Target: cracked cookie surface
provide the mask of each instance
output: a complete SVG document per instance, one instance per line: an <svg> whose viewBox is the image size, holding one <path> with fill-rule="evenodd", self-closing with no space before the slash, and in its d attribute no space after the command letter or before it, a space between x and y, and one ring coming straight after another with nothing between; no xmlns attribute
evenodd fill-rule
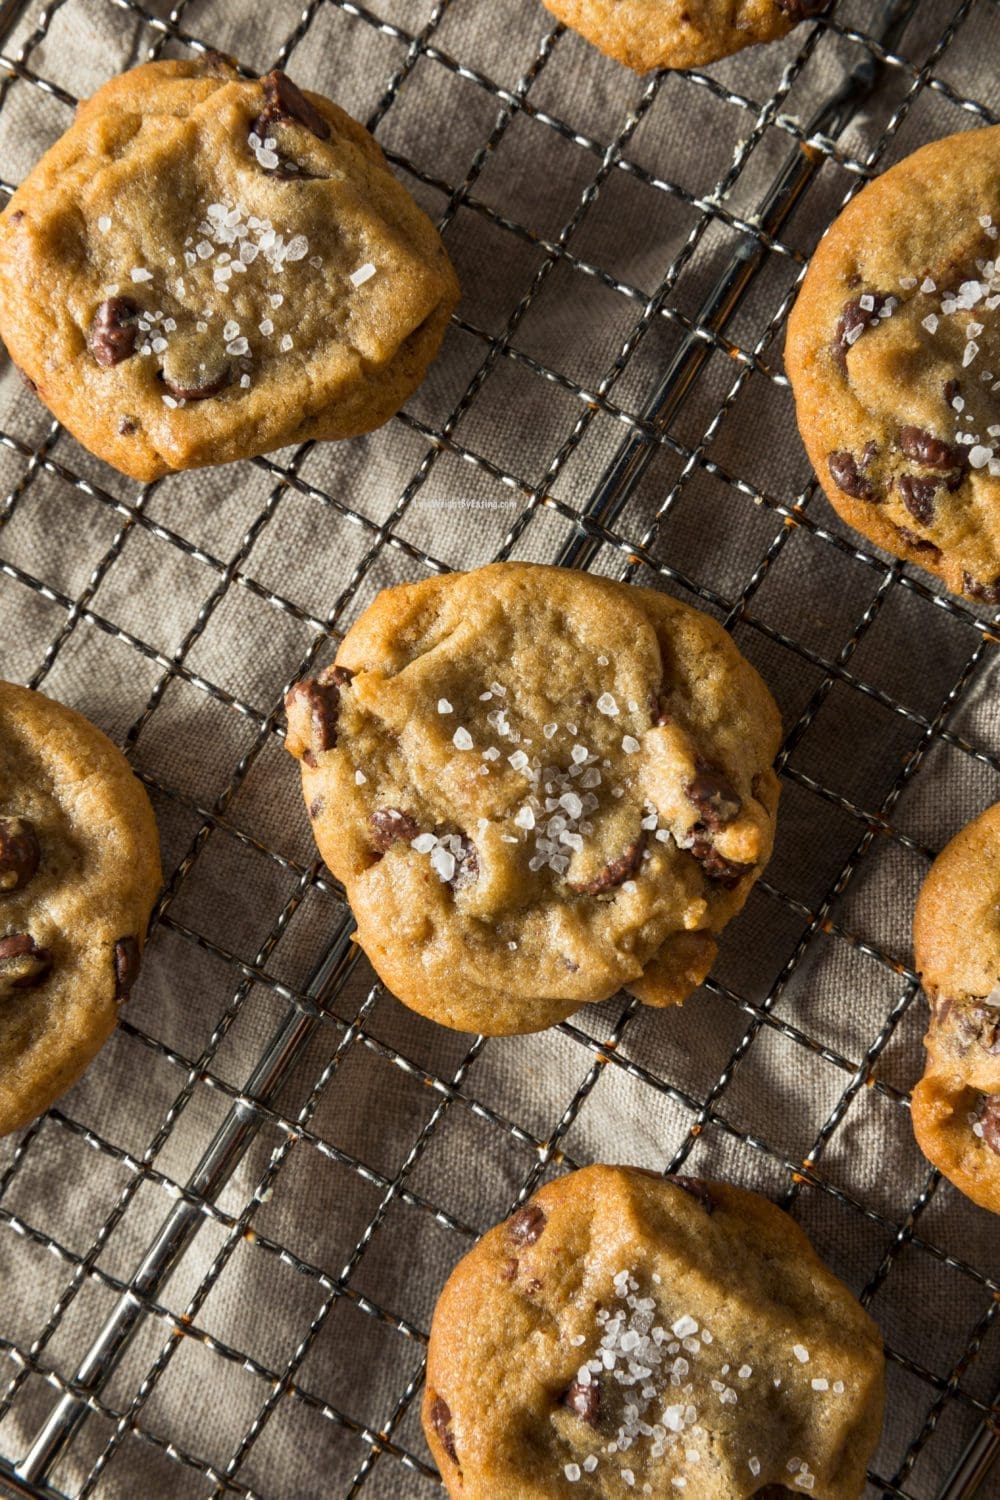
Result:
<svg viewBox="0 0 1000 1500"><path fill-rule="evenodd" d="M830 0L711 0L543 0L549 10L563 23L575 30L603 52L641 73L658 68L689 68L707 64L752 45L784 37L796 23L824 12Z"/></svg>
<svg viewBox="0 0 1000 1500"><path fill-rule="evenodd" d="M73 126L39 161L0 216L0 333L15 364L43 401L86 447L127 474L147 482L167 472L242 458L311 439L343 438L368 431L386 421L418 386L440 343L459 292L455 275L435 227L391 173L372 136L331 101L301 91L279 70L258 81L244 79L214 53L204 60L147 63L111 80L78 108Z"/></svg>
<svg viewBox="0 0 1000 1500"><path fill-rule="evenodd" d="M930 1007L925 1074L913 1092L911 1112L916 1139L925 1155L965 1195L984 1208L1000 1214L1000 807L997 803L961 830L937 857L919 895L914 920L915 960Z"/></svg>
<svg viewBox="0 0 1000 1500"><path fill-rule="evenodd" d="M882 1421L884 1360L879 1330L844 1285L823 1265L798 1225L767 1199L725 1184L659 1176L633 1168L594 1165L552 1182L482 1239L454 1270L438 1301L431 1328L423 1418L425 1434L449 1495L467 1500L604 1500L683 1494L693 1500L746 1500L810 1494L821 1500L856 1500L865 1487L865 1465L877 1442Z"/></svg>
<svg viewBox="0 0 1000 1500"><path fill-rule="evenodd" d="M112 1031L137 974L148 920L160 883L158 837L150 801L120 751L96 727L74 711L32 690L0 681L0 1135L21 1127L43 1111L77 1079Z"/></svg>
<svg viewBox="0 0 1000 1500"><path fill-rule="evenodd" d="M539 1030L622 987L654 1006L681 1002L705 977L716 954L715 936L742 905L770 854L778 788L772 765L781 732L777 709L764 685L717 622L665 595L565 569L511 562L382 592L346 635L333 666L291 689L286 746L302 763L303 791L320 853L345 887L358 924L358 939L381 977L405 1004L451 1027L494 1034Z"/></svg>
<svg viewBox="0 0 1000 1500"><path fill-rule="evenodd" d="M786 363L796 398L798 423L813 466L832 505L852 526L883 548L940 576L953 592L993 606L1000 598L1000 126L954 135L922 148L867 186L845 209L819 245L789 320Z"/></svg>

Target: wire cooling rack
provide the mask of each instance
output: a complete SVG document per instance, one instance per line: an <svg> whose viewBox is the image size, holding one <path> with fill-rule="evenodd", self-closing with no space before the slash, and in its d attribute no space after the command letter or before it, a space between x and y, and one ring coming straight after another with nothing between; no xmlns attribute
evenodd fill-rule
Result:
<svg viewBox="0 0 1000 1500"><path fill-rule="evenodd" d="M996 1237L911 1146L907 1091L921 1066L922 1007L906 928L916 886L945 835L995 797L1000 761L988 709L997 640L984 617L837 526L796 449L779 351L784 318L818 232L867 178L929 136L997 122L975 83L1000 42L996 0L844 5L779 46L701 73L632 79L521 0L498 47L486 0L311 0L301 15L224 0L56 0L47 6L0 4L0 172L6 193L68 121L75 99L125 62L219 47L256 72L278 63L365 117L403 177L436 217L455 258L480 266L425 390L381 434L337 449L338 472L310 446L211 475L135 487L94 462L12 383L4 385L0 435L4 672L73 701L115 733L152 792L164 831L167 883L154 920L140 995L83 1084L0 1154L0 1490L36 1496L429 1496L441 1491L416 1421L429 1316L444 1273L481 1232L552 1173L590 1160L595 1119L611 1120L619 1157L679 1171L708 1149L792 1210L882 1323L889 1357L889 1420L867 1493L944 1500L995 1493L1000 1355ZM279 751L282 689L331 651L379 581L525 554L658 584L717 614L779 693L785 717L782 830L774 862L727 938L714 976L683 1012L653 1016L619 998L534 1039L464 1039L402 1014L358 959L341 890L272 812L270 788L290 775ZM640 197L660 262L611 234L621 193ZM326 528L322 577L276 565L316 515ZM539 309L588 327L587 355L553 360ZM493 165L516 145L552 165L522 197ZM182 587L196 599L188 629L167 642L157 615ZM484 266L522 263L523 292L498 308ZM450 102L433 150L421 151L421 89ZM679 155L669 123L695 112L709 124ZM193 1036L171 1025L170 995L196 1000ZM273 634L283 642L252 680L239 663ZM863 992L862 1024L837 1025L847 991ZM361 77L340 65L346 41L367 59ZM314 1223L313 1191L326 1173L335 1183ZM434 1170L444 1141L466 1172ZM114 65L99 50L118 31L127 42Z"/></svg>

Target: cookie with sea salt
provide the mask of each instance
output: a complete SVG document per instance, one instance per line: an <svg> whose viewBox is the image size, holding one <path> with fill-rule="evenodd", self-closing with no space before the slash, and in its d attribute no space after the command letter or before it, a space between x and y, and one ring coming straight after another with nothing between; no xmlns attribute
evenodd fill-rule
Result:
<svg viewBox="0 0 1000 1500"><path fill-rule="evenodd" d="M41 1113L77 1079L112 1031L138 972L147 924L160 881L157 829L148 797L119 750L83 716L37 692L0 681L0 1135L19 1128Z"/></svg>
<svg viewBox="0 0 1000 1500"><path fill-rule="evenodd" d="M877 1442L882 1423L884 1360L879 1330L845 1286L824 1266L796 1222L764 1198L728 1185L611 1166L593 1166L548 1184L502 1225L490 1230L455 1268L438 1301L431 1328L423 1418L425 1434L449 1495L469 1500L622 1500L626 1496L686 1496L693 1500L749 1500L808 1494L816 1500L856 1500L864 1488L866 1464Z"/></svg>
<svg viewBox="0 0 1000 1500"><path fill-rule="evenodd" d="M881 547L940 576L953 592L994 606L1000 599L1000 126L957 134L922 148L867 186L844 210L818 247L789 320L786 361L796 400L799 426L813 466L830 501L845 520Z"/></svg>
<svg viewBox="0 0 1000 1500"><path fill-rule="evenodd" d="M346 635L334 664L287 695L287 749L301 761L303 791L320 853L348 891L360 943L381 977L405 1004L453 1028L494 1034L538 1030L624 987L651 1006L681 1002L705 977L716 954L716 935L743 904L770 854L778 789L772 767L781 729L769 691L717 622L665 595L560 568L507 563L393 588L380 594Z"/></svg>
<svg viewBox="0 0 1000 1500"><path fill-rule="evenodd" d="M935 860L918 897L914 925L915 960L930 1006L925 1075L913 1091L911 1111L917 1141L925 1155L965 1195L981 1206L1000 1214L1000 807L997 803L960 831Z"/></svg>
<svg viewBox="0 0 1000 1500"><path fill-rule="evenodd" d="M543 0L549 10L563 23L575 30L603 52L641 73L658 68L689 68L707 64L752 45L784 37L796 23L825 11L831 0L708 0Z"/></svg>
<svg viewBox="0 0 1000 1500"><path fill-rule="evenodd" d="M146 482L171 471L240 459L308 440L346 438L384 423L418 386L440 343L458 295L457 281L436 229L389 170L370 134L328 99L302 91L280 70L249 81L216 53L200 60L149 62L113 79L79 107L72 127L41 159L0 216L0 335L27 382L81 443L126 474Z"/></svg>

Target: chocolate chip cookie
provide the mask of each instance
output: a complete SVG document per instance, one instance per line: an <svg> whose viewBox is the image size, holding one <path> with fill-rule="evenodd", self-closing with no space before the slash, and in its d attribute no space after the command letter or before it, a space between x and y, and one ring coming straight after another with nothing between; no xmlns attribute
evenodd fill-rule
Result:
<svg viewBox="0 0 1000 1500"><path fill-rule="evenodd" d="M488 1232L454 1270L441 1295L432 1322L423 1413L424 1432L449 1494L467 1500L617 1500L626 1496L689 1496L691 1500L730 1500L810 1494L818 1500L856 1500L865 1486L865 1465L878 1440L882 1419L884 1361L879 1331L846 1287L823 1265L798 1225L765 1198L727 1185L610 1166L593 1166L549 1184L503 1224Z"/></svg>
<svg viewBox="0 0 1000 1500"><path fill-rule="evenodd" d="M687 68L708 64L748 46L784 37L796 23L825 11L831 0L710 0L543 0L549 10L561 21L581 34L603 52L641 73L656 68Z"/></svg>
<svg viewBox="0 0 1000 1500"><path fill-rule="evenodd" d="M925 1073L912 1095L912 1120L918 1144L931 1162L972 1201L1000 1214L1000 807L997 803L960 831L937 857L918 897L914 926L915 959L930 1006Z"/></svg>
<svg viewBox="0 0 1000 1500"><path fill-rule="evenodd" d="M302 762L303 790L319 849L333 873L344 882L358 925L357 938L382 978L407 1005L451 1027L494 1034L539 1030L624 986L651 1006L680 1002L705 978L716 953L715 936L741 906L770 855L778 788L771 766L781 733L777 710L765 686L716 621L662 594L563 569L510 562L387 590L377 597L345 637L334 665L289 692L287 749Z"/></svg>
<svg viewBox="0 0 1000 1500"><path fill-rule="evenodd" d="M281 70L250 81L214 53L204 60L147 63L113 79L80 107L69 131L46 153L0 215L0 333L14 362L53 413L90 450L127 474L146 482L170 471L244 458L310 439L345 438L386 422L416 388L438 348L459 293L456 278L435 228L391 173L370 134L329 100L300 90Z"/></svg>
<svg viewBox="0 0 1000 1500"><path fill-rule="evenodd" d="M1000 146L1000 126L950 136L921 149L868 185L837 219L814 256L789 322L786 363L796 397L798 421L812 463L830 501L845 520L883 548L940 576L953 592L990 605L1000 604Z"/></svg>
<svg viewBox="0 0 1000 1500"><path fill-rule="evenodd" d="M149 799L119 750L84 717L35 691L0 681L0 1135L24 1126L74 1083L112 1031L138 973L146 926L160 882L157 830Z"/></svg>

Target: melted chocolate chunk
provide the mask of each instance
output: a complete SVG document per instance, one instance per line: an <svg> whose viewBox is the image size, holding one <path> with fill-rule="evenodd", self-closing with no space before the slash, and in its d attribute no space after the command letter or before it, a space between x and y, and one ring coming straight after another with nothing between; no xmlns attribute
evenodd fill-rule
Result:
<svg viewBox="0 0 1000 1500"><path fill-rule="evenodd" d="M320 816L324 810L325 806L325 798L318 796L310 802L308 809L310 818L314 820Z"/></svg>
<svg viewBox="0 0 1000 1500"><path fill-rule="evenodd" d="M331 127L324 117L283 71L275 69L261 79L265 101L264 107L252 128L263 140L267 132L266 127L274 121L294 122L304 125L317 139L328 140L331 134Z"/></svg>
<svg viewBox="0 0 1000 1500"><path fill-rule="evenodd" d="M540 1237L548 1221L544 1212L537 1204L529 1203L519 1208L507 1222L507 1233L511 1240L518 1245L529 1246L535 1243Z"/></svg>
<svg viewBox="0 0 1000 1500"><path fill-rule="evenodd" d="M336 666L325 668L315 679L306 679L294 685L286 696L286 707L296 699L304 700L310 712L310 752L314 755L336 747L337 743L340 694L340 689L352 680L353 673L346 669Z"/></svg>
<svg viewBox="0 0 1000 1500"><path fill-rule="evenodd" d="M95 314L90 333L90 348L95 361L103 367L110 368L130 357L134 352L138 332L137 321L140 309L132 299L115 295L101 303Z"/></svg>
<svg viewBox="0 0 1000 1500"><path fill-rule="evenodd" d="M737 817L742 807L742 802L731 781L721 769L707 762L699 760L696 765L696 776L685 788L685 794L690 802L698 809L701 824L711 832L718 832Z"/></svg>
<svg viewBox="0 0 1000 1500"><path fill-rule="evenodd" d="M906 426L901 429L899 441L900 447L905 456L925 467L942 470L961 469L965 467L965 456L957 449L925 430L914 426Z"/></svg>
<svg viewBox="0 0 1000 1500"><path fill-rule="evenodd" d="M875 491L869 479L865 477L857 459L849 451L841 450L829 454L827 462L830 474L838 488L844 493L854 498L872 501L876 499Z"/></svg>
<svg viewBox="0 0 1000 1500"><path fill-rule="evenodd" d="M982 1138L987 1147L995 1154L1000 1156L1000 1094L985 1096L979 1120L983 1133Z"/></svg>
<svg viewBox="0 0 1000 1500"><path fill-rule="evenodd" d="M640 866L644 844L644 837L640 837L627 846L623 854L603 868L595 878L587 882L577 883L570 883L570 888L579 895L598 895L619 886L634 875Z"/></svg>
<svg viewBox="0 0 1000 1500"><path fill-rule="evenodd" d="M444 1400L438 1397L433 1403L430 1409L430 1421L447 1455L454 1463L458 1463L454 1437L450 1427L451 1417L450 1408Z"/></svg>
<svg viewBox="0 0 1000 1500"><path fill-rule="evenodd" d="M950 379L943 385L943 395L946 402L950 405L953 401L960 391L960 382L956 379Z"/></svg>
<svg viewBox="0 0 1000 1500"><path fill-rule="evenodd" d="M208 48L202 53L201 58L205 71L215 76L231 79L238 77L238 65L234 57L212 48Z"/></svg>
<svg viewBox="0 0 1000 1500"><path fill-rule="evenodd" d="M410 842L420 834L419 826L410 815L395 808L379 808L372 812L369 818L369 825L371 832L371 842L376 850L385 853L398 841ZM478 859L475 866L478 873Z"/></svg>
<svg viewBox="0 0 1000 1500"><path fill-rule="evenodd" d="M219 375L207 379L204 384L182 385L174 382L161 370L159 377L173 397L178 400L189 401L203 400L215 396L231 384L232 370L228 365Z"/></svg>
<svg viewBox="0 0 1000 1500"><path fill-rule="evenodd" d="M974 579L968 572L963 572L963 592L970 597L991 605L1000 604L1000 578L995 579L992 583L984 583Z"/></svg>
<svg viewBox="0 0 1000 1500"><path fill-rule="evenodd" d="M935 560L941 558L941 551L936 545L920 537L914 532L905 527L897 527L896 529L903 540L909 547L919 551L924 551L934 556Z"/></svg>
<svg viewBox="0 0 1000 1500"><path fill-rule="evenodd" d="M583 1385L577 1378L573 1381L560 1399L561 1403L580 1418L585 1423L594 1429L599 1425L601 1406L601 1388L598 1378L592 1378L588 1385Z"/></svg>
<svg viewBox="0 0 1000 1500"><path fill-rule="evenodd" d="M933 521L935 512L934 496L944 482L943 477L924 477L905 474L899 478L899 491L904 504L909 513L921 524L928 525Z"/></svg>
<svg viewBox="0 0 1000 1500"><path fill-rule="evenodd" d="M888 294L877 292L866 294L872 298L873 306L869 309L862 306L860 298L851 299L844 305L836 326L832 348L835 358L842 368L846 369L846 357L849 349L865 329L880 321L880 312L888 300Z"/></svg>
<svg viewBox="0 0 1000 1500"><path fill-rule="evenodd" d="M124 1004L129 1000L132 987L139 972L141 957L138 942L135 936L128 935L116 941L114 951L115 999L117 1003Z"/></svg>
<svg viewBox="0 0 1000 1500"><path fill-rule="evenodd" d="M138 429L138 425L133 417L126 415L120 417L117 428L119 435L126 436L134 435Z"/></svg>
<svg viewBox="0 0 1000 1500"><path fill-rule="evenodd" d="M10 990L34 987L46 978L52 966L52 956L49 950L37 946L33 938L29 934L15 933L0 940L0 994Z"/></svg>
<svg viewBox="0 0 1000 1500"><path fill-rule="evenodd" d="M954 1008L958 1027L970 1044L976 1044L983 1050L992 1055L1000 1054L1000 1009L981 1003L973 1001L959 1004Z"/></svg>
<svg viewBox="0 0 1000 1500"><path fill-rule="evenodd" d="M707 1213L712 1214L717 1206L707 1184L704 1180L685 1176L673 1176L665 1179L695 1199L703 1206Z"/></svg>
<svg viewBox="0 0 1000 1500"><path fill-rule="evenodd" d="M16 371L22 382L28 390L37 395L39 391L37 383L32 379L26 373L20 366L14 365Z"/></svg>
<svg viewBox="0 0 1000 1500"><path fill-rule="evenodd" d="M11 818L0 818L0 893L11 891L25 886L36 873L40 858L40 850L33 824L28 819L16 816Z"/></svg>
<svg viewBox="0 0 1000 1500"><path fill-rule="evenodd" d="M697 833L689 851L702 865L706 878L726 889L733 889L744 876L754 869L754 864L742 863L728 860L717 851L710 839Z"/></svg>

